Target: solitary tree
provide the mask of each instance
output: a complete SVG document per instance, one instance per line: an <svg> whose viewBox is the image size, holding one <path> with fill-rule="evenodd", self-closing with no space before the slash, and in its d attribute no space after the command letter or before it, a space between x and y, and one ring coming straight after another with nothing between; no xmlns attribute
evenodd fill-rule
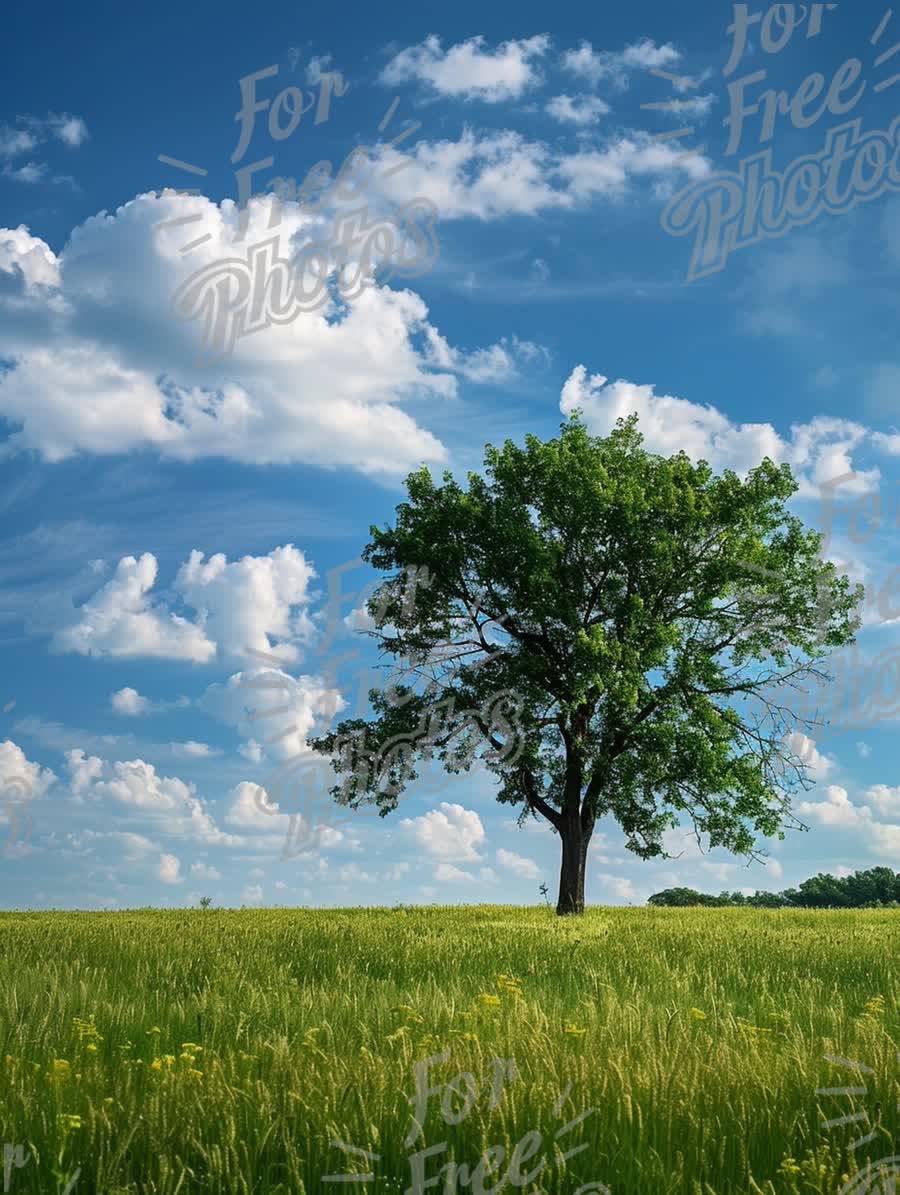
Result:
<svg viewBox="0 0 900 1195"><path fill-rule="evenodd" d="M353 806L376 803L382 817L394 809L421 762L467 771L477 756L498 779L497 801L520 807L519 822L544 817L560 837L562 854L557 913L583 913L586 858L597 818L610 814L620 823L629 849L643 859L664 855L664 832L688 819L700 841L755 859L763 853L756 836L783 838L786 825L800 826L791 813L791 793L808 785L807 766L791 733L802 721L784 702L806 682L831 680L820 665L830 650L853 642L862 592L819 556L822 537L784 509L797 487L789 468L766 459L743 480L729 470L721 476L680 452L668 459L645 451L634 415L604 438L592 437L576 411L554 440L485 447L485 476L470 472L465 490L446 472L437 486L426 468L409 475L394 527L372 528L363 559L388 574L366 606L381 650L400 664L393 687L369 692L373 718L346 720L311 745L330 759L341 782L330 791L337 801Z"/></svg>

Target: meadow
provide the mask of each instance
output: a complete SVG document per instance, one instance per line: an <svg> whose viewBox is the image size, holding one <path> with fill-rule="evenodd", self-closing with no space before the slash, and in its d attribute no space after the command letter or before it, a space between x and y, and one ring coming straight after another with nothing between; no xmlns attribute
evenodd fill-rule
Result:
<svg viewBox="0 0 900 1195"><path fill-rule="evenodd" d="M327 910L272 909L0 913L0 1142L5 1143L4 1189L12 1193L248 1193L509 1191L627 1195L831 1195L868 1162L897 1154L900 1011L896 979L900 918L892 911L819 912L718 909L591 908L583 918L559 919L547 908L478 906ZM817 1089L849 1087L857 1094L816 1095ZM827 1128L822 1123L850 1114L861 1119ZM871 1133L874 1139L849 1151L848 1143ZM369 1181L326 1181L342 1174Z"/></svg>

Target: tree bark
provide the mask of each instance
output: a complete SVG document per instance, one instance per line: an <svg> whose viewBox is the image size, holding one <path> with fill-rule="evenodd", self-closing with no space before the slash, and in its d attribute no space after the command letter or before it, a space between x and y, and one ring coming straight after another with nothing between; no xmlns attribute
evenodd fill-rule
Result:
<svg viewBox="0 0 900 1195"><path fill-rule="evenodd" d="M586 859L592 831L582 826L580 817L574 816L567 818L560 830L560 836L562 844L562 856L557 914L561 916L584 914L584 896Z"/></svg>

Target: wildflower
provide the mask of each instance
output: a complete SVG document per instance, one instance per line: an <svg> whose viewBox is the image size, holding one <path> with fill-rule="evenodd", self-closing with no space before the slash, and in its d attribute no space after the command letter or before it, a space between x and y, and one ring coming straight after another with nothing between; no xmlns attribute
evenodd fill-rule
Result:
<svg viewBox="0 0 900 1195"><path fill-rule="evenodd" d="M104 1105L110 1105L114 1103L114 1097L104 1097L103 1101Z"/></svg>
<svg viewBox="0 0 900 1195"><path fill-rule="evenodd" d="M154 1058L150 1065L150 1069L156 1071L162 1071L162 1061L158 1058Z"/></svg>
<svg viewBox="0 0 900 1195"><path fill-rule="evenodd" d="M706 1013L698 1008L691 1007L690 1011L691 1015L694 1020L701 1021L706 1019Z"/></svg>
<svg viewBox="0 0 900 1195"><path fill-rule="evenodd" d="M161 1034L161 1028L154 1026L146 1031L146 1035Z"/></svg>
<svg viewBox="0 0 900 1195"><path fill-rule="evenodd" d="M52 1064L51 1071L51 1077L54 1079L62 1079L66 1078L70 1075L71 1071L70 1063L64 1059L55 1059Z"/></svg>
<svg viewBox="0 0 900 1195"><path fill-rule="evenodd" d="M885 1000L883 996L878 995L868 1000L865 1004L865 1014L872 1016L878 1016L884 1013Z"/></svg>
<svg viewBox="0 0 900 1195"><path fill-rule="evenodd" d="M98 1049L97 1045L93 1043L89 1043L85 1048L87 1052L96 1053Z"/></svg>
<svg viewBox="0 0 900 1195"><path fill-rule="evenodd" d="M63 1123L63 1127L65 1131L82 1128L81 1117L77 1114L68 1114L64 1113L59 1115Z"/></svg>
<svg viewBox="0 0 900 1195"><path fill-rule="evenodd" d="M191 1078L199 1079L203 1077L203 1072L196 1069L190 1069L186 1072Z"/></svg>
<svg viewBox="0 0 900 1195"><path fill-rule="evenodd" d="M202 1046L192 1042L183 1042L181 1048L185 1051L198 1052L202 1050Z"/></svg>
<svg viewBox="0 0 900 1195"><path fill-rule="evenodd" d="M491 1007L499 1006L501 1002L500 997L493 994L480 994L478 998L482 1003L483 1005Z"/></svg>
<svg viewBox="0 0 900 1195"><path fill-rule="evenodd" d="M579 1028L572 1024L567 1024L564 1029L564 1033L568 1035L579 1036L585 1035L587 1031L585 1028Z"/></svg>

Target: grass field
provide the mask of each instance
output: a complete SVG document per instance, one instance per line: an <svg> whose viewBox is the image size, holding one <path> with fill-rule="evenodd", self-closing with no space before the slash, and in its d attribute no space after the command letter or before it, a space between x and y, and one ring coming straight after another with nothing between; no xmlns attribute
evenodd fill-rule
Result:
<svg viewBox="0 0 900 1195"><path fill-rule="evenodd" d="M900 1011L896 979L900 916L887 912L810 913L748 910L592 909L581 919L558 919L546 908L479 907L451 909L170 911L0 914L0 1142L24 1147L22 1167L8 1148L5 1181L9 1192L205 1192L434 1191L611 1191L613 1195L837 1192L847 1177L870 1161L897 1154ZM449 1050L419 1081L434 1089L415 1136L416 1063ZM869 1119L826 1130L821 1122L856 1111ZM817 1087L867 1087L864 1095L816 1095ZM334 1184L325 1177L373 1173L369 1182ZM369 1160L331 1145L335 1140L379 1155ZM848 1154L847 1143L874 1131L876 1139ZM826 1054L866 1065L871 1072L824 1060Z"/></svg>

